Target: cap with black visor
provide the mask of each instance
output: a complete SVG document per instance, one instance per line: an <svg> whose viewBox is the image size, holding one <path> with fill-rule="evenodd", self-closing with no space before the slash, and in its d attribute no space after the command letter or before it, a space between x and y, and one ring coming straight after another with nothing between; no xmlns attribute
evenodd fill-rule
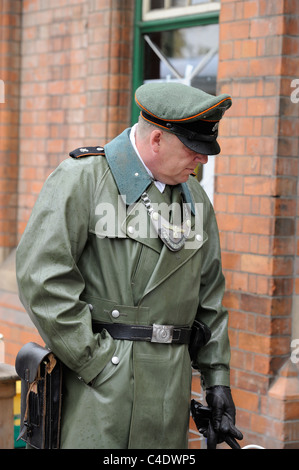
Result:
<svg viewBox="0 0 299 470"><path fill-rule="evenodd" d="M176 135L183 144L197 153L208 155L215 155L219 154L221 150L218 142L217 142L219 123L225 112L233 104L230 96L226 94L222 94L217 96L211 95L199 89L179 83L174 83L164 82L162 83L148 83L143 85L136 90L135 97L136 103L141 110L141 115L143 119Z"/></svg>

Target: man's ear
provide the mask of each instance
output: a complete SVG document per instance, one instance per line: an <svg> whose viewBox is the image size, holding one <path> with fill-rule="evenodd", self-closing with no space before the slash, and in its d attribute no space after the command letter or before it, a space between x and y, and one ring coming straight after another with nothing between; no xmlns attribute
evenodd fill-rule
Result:
<svg viewBox="0 0 299 470"><path fill-rule="evenodd" d="M152 131L150 135L150 143L152 150L156 153L160 152L159 151L161 140L163 132L159 129L156 129Z"/></svg>

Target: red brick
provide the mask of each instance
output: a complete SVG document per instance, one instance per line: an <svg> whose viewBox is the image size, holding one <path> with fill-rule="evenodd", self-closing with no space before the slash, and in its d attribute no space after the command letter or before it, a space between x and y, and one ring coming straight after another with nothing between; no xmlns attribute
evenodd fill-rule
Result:
<svg viewBox="0 0 299 470"><path fill-rule="evenodd" d="M276 186L277 183L275 179L270 177L264 176L245 176L244 179L244 194L249 195L263 195L270 196L275 194Z"/></svg>
<svg viewBox="0 0 299 470"><path fill-rule="evenodd" d="M230 173L234 174L247 175L260 174L261 166L261 158L258 156L245 156L247 155L242 156L230 157Z"/></svg>
<svg viewBox="0 0 299 470"><path fill-rule="evenodd" d="M266 155L270 155L272 156L275 152L275 147L276 143L273 138L269 137L249 137L247 138L246 149L247 153L254 156L259 155L257 156Z"/></svg>
<svg viewBox="0 0 299 470"><path fill-rule="evenodd" d="M283 15L278 16L273 16L265 18L256 18L251 20L250 27L250 37L256 37L271 36L282 35L284 32L284 27L285 19Z"/></svg>
<svg viewBox="0 0 299 470"><path fill-rule="evenodd" d="M219 194L218 193L214 194L214 207L215 207L217 212L225 212L227 207L227 196L223 194Z"/></svg>
<svg viewBox="0 0 299 470"><path fill-rule="evenodd" d="M229 176L221 175L223 176L217 178L216 180L216 184L217 192L222 193L237 193L239 194L243 192L242 190L243 188L243 183L241 178L237 176Z"/></svg>
<svg viewBox="0 0 299 470"><path fill-rule="evenodd" d="M273 231L273 222L271 218L267 217L256 217L252 216L248 215L250 216L243 216L242 231L244 233L258 234L267 235L272 235Z"/></svg>
<svg viewBox="0 0 299 470"><path fill-rule="evenodd" d="M223 252L222 257L223 268L225 269L236 270L238 271L240 268L240 255L236 253L229 253Z"/></svg>
<svg viewBox="0 0 299 470"><path fill-rule="evenodd" d="M274 116L278 114L278 101L276 97L267 97L263 98L250 98L248 101L248 106L247 110L248 116ZM257 63L257 68L259 68L258 64ZM268 69L269 71L269 67L268 65Z"/></svg>
<svg viewBox="0 0 299 470"><path fill-rule="evenodd" d="M233 369L244 369L245 365L245 354L244 352L237 349L237 351L234 347L233 341L230 339L231 349L231 362L230 362L232 370ZM231 329L230 331L230 337L231 339ZM235 344L237 345L237 343L235 340Z"/></svg>
<svg viewBox="0 0 299 470"><path fill-rule="evenodd" d="M220 41L225 41L234 39L247 38L249 37L250 24L249 21L239 21L237 22L233 22L225 24L226 23L222 24L222 27L220 33Z"/></svg>
<svg viewBox="0 0 299 470"><path fill-rule="evenodd" d="M270 315L271 309L271 298L265 297L242 293L241 297L240 308L240 309L245 311L252 312L265 315Z"/></svg>
<svg viewBox="0 0 299 470"><path fill-rule="evenodd" d="M218 225L220 230L229 231L235 231L240 232L242 229L242 221L240 217L241 216L236 215L219 213L217 216Z"/></svg>
<svg viewBox="0 0 299 470"><path fill-rule="evenodd" d="M259 16L259 5L257 1L255 0L245 0L243 3L243 18L245 19L249 18L251 19L255 17Z"/></svg>
<svg viewBox="0 0 299 470"><path fill-rule="evenodd" d="M289 177L290 178L286 177L282 178L277 178L276 183L276 188L275 192L280 196L292 196L296 195L297 186L296 183L296 179Z"/></svg>
<svg viewBox="0 0 299 470"><path fill-rule="evenodd" d="M268 336L254 334L241 332L239 334L239 345L240 349L242 349L256 353L263 354L269 354L270 352L270 340Z"/></svg>
<svg viewBox="0 0 299 470"><path fill-rule="evenodd" d="M252 415L251 424L251 429L255 432L264 435L273 435L274 433L272 420L264 416L254 414Z"/></svg>
<svg viewBox="0 0 299 470"><path fill-rule="evenodd" d="M258 392L264 394L268 391L268 378L251 371L238 370L237 374L236 385L237 386L242 389L254 392Z"/></svg>
<svg viewBox="0 0 299 470"><path fill-rule="evenodd" d="M274 372L271 369L271 365L268 357L264 355L259 354L255 354L254 357L254 361L252 369L257 373L260 374L265 375L269 375Z"/></svg>
<svg viewBox="0 0 299 470"><path fill-rule="evenodd" d="M241 269L242 271L246 271L252 273L262 274L267 275L271 275L273 267L272 260L270 257L250 254L242 254L241 257Z"/></svg>
<svg viewBox="0 0 299 470"><path fill-rule="evenodd" d="M231 291L226 291L224 295L224 304L226 308L231 309L238 309L240 305L240 298L239 294L235 293Z"/></svg>
<svg viewBox="0 0 299 470"><path fill-rule="evenodd" d="M230 283L232 289L234 290L247 291L248 289L248 274L246 273L233 272L232 279Z"/></svg>
<svg viewBox="0 0 299 470"><path fill-rule="evenodd" d="M286 55L294 55L299 54L299 41L298 37L284 37L282 53Z"/></svg>
<svg viewBox="0 0 299 470"><path fill-rule="evenodd" d="M240 409L244 409L249 411L252 412L258 412L259 400L258 396L254 393L235 388L232 390L232 394L234 401L235 405Z"/></svg>
<svg viewBox="0 0 299 470"><path fill-rule="evenodd" d="M232 76L237 77L241 77L248 76L249 65L247 60L243 59L244 60L240 59L241 60L236 60L224 62L218 72L218 76L219 80L230 78Z"/></svg>
<svg viewBox="0 0 299 470"><path fill-rule="evenodd" d="M242 252L246 252L250 251L250 238L251 237L246 234L240 233L233 233L232 236L231 242L232 243L228 244L227 249L230 249L231 251Z"/></svg>
<svg viewBox="0 0 299 470"><path fill-rule="evenodd" d="M276 355L281 355L285 356L289 354L290 348L290 337L288 336L286 337L273 337L271 341L271 354Z"/></svg>
<svg viewBox="0 0 299 470"><path fill-rule="evenodd" d="M292 420L299 419L299 402L297 401L291 402L293 401L287 401L285 404L284 415L284 419L287 420Z"/></svg>

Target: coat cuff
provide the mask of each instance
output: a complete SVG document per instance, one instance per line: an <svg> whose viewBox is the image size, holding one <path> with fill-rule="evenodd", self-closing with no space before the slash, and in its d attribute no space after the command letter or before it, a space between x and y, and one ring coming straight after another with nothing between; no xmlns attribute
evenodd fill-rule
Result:
<svg viewBox="0 0 299 470"><path fill-rule="evenodd" d="M204 389L217 385L230 386L230 370L228 369L206 369L201 371L201 380L202 386Z"/></svg>
<svg viewBox="0 0 299 470"><path fill-rule="evenodd" d="M75 371L78 376L80 376L86 384L90 383L104 368L113 356L116 348L115 343L112 338L109 336L104 339L104 341L101 337L101 345L96 350L90 360L81 367L76 369Z"/></svg>

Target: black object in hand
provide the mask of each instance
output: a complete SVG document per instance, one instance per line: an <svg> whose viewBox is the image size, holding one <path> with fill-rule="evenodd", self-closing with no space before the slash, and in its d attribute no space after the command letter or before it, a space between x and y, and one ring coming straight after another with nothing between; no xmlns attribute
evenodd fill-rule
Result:
<svg viewBox="0 0 299 470"><path fill-rule="evenodd" d="M239 444L234 437L215 431L212 422L212 411L210 407L204 406L200 403L193 399L191 401L191 414L197 428L200 433L204 435L207 439L207 449L216 449L217 444L225 441L232 449L239 449L241 448ZM224 413L223 420L230 420L230 416ZM239 431L238 439L242 439L243 437Z"/></svg>

